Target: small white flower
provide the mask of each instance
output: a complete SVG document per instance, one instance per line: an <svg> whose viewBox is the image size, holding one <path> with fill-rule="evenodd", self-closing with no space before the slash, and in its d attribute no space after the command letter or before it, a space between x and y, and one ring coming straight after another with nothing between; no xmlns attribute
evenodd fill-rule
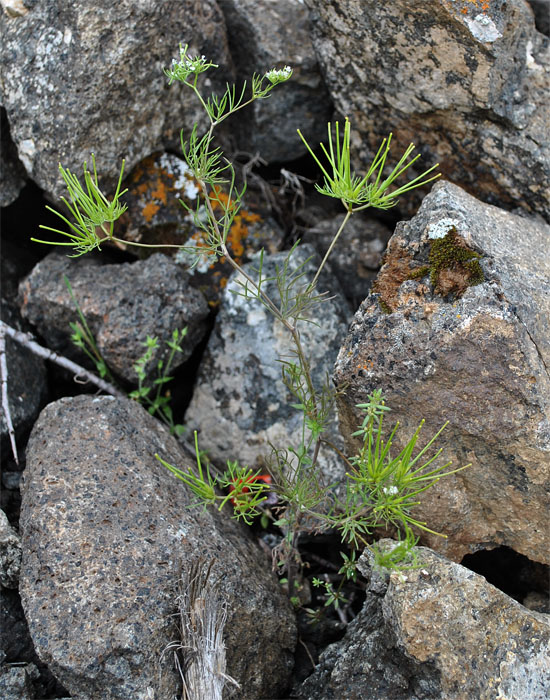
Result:
<svg viewBox="0 0 550 700"><path fill-rule="evenodd" d="M291 77L293 71L290 66L285 66L281 69L274 68L265 73L265 78L268 80L274 85L287 80Z"/></svg>
<svg viewBox="0 0 550 700"><path fill-rule="evenodd" d="M383 490L384 494L389 495L396 495L398 492L398 488L395 486L391 486L389 487L383 487Z"/></svg>

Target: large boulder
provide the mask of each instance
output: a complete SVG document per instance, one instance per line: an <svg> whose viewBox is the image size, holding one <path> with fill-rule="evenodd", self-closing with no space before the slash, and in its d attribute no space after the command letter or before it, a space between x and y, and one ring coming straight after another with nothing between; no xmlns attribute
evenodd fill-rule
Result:
<svg viewBox="0 0 550 700"><path fill-rule="evenodd" d="M467 553L504 544L536 561L548 563L550 554L548 535L550 462L550 261L547 252L550 241L550 227L479 202L454 185L442 181L426 198L415 218L397 225L373 291L359 308L338 357L334 373L336 384L348 386L339 404L342 433L349 436L361 421L356 404L363 403L372 389L381 388L391 409L390 419L401 423L398 443L402 445L424 417L426 423L421 435L426 442L447 420L449 423L435 445L443 449L441 460L452 460L454 468L471 462L471 467L441 481L420 497L419 518L450 539L426 536L431 546L458 560Z"/></svg>
<svg viewBox="0 0 550 700"><path fill-rule="evenodd" d="M263 457L269 454L271 444L278 448L298 447L301 439L302 415L292 404L297 402L282 381L280 359L292 359L294 347L288 332L257 299L246 299L239 295L238 277L234 276L229 281L200 369L192 401L185 416L187 426L200 431L201 438L211 457L222 462L236 459L252 467L261 465ZM337 295L323 303L310 313L311 322L300 322L301 342L311 365L313 380L319 389L332 367L341 339L347 328L348 311L335 278L326 272L319 279L319 291L328 290ZM312 247L306 243L293 253L289 270L296 271L302 264L303 282L311 281L320 261ZM288 252L263 257L263 274L267 280L262 289L277 303L279 298L274 278L276 267L282 268ZM331 479L343 471L338 458L330 451L322 450L319 461ZM330 425L331 439L339 442L336 416ZM243 267L250 275L255 262Z"/></svg>
<svg viewBox="0 0 550 700"><path fill-rule="evenodd" d="M373 569L371 559L363 554L357 565L369 581L366 601L361 612L349 626L343 640L327 648L313 674L301 686L298 697L310 700L341 698L348 700L378 700L385 697L394 700L446 700L510 698L517 700L545 700L550 692L550 616L530 611L491 585L481 576L423 547L416 549L418 568L389 576ZM387 540L383 545L392 546Z"/></svg>
<svg viewBox="0 0 550 700"><path fill-rule="evenodd" d="M178 43L190 43L192 55L205 55L223 69L212 72L210 89L225 89L225 81L233 78L223 18L215 0L185 0L171 5L149 0L137 3L131 0L67 3L55 0L45 3L4 3L0 19L3 40L0 58L2 71L2 100L7 112L12 137L28 176L54 197L65 194L58 168L59 162L79 174L84 161L90 162L90 152L96 153L99 172L105 177L107 186L113 185L124 157L128 170L165 142L174 140L183 126L188 132L201 114L200 105L190 90L178 84L169 88L163 71L178 54Z"/></svg>
<svg viewBox="0 0 550 700"><path fill-rule="evenodd" d="M547 38L536 30L531 9L524 0L497 3L406 0L384 3L373 0L312 0L312 36L329 90L339 112L349 117L358 134L358 152L363 163L374 155L382 138L393 132L396 151L403 150L412 140L423 154L422 164L438 162L444 175L486 201L505 206L516 204L550 217L550 59Z"/></svg>
<svg viewBox="0 0 550 700"><path fill-rule="evenodd" d="M94 257L82 258L77 262L53 252L39 263L21 284L19 290L22 316L36 327L50 348L74 355L75 350L70 338L72 333L70 323L79 321L75 304L64 281L65 275L70 282L74 296L93 334L100 353L112 371L129 382L136 384L138 378L132 365L146 352L143 344L148 336L158 337L159 343L147 368L147 373L156 373L157 362L167 356L170 351L165 342L172 340L172 331L187 328L187 334L181 344L183 352L175 355L173 369L187 360L206 330L206 318L209 312L206 301L200 292L190 287L187 274L167 256L157 253L146 260L133 263L100 265Z"/></svg>
<svg viewBox="0 0 550 700"><path fill-rule="evenodd" d="M253 698L276 696L285 688L291 668L295 634L293 610L270 570L271 564L245 529L221 512L190 508L191 498L187 488L154 458L155 453L182 469L190 465L173 437L135 402L107 397L78 396L59 400L45 408L33 430L28 447L20 526L23 554L20 588L23 605L37 653L74 697L91 700L120 698L171 700L177 690L177 681L168 661L161 663L162 650L173 639L178 577L187 575L197 559L213 562L213 577L220 578L229 609L224 635L227 652L227 672L239 682L242 690L230 692L230 697Z"/></svg>
<svg viewBox="0 0 550 700"><path fill-rule="evenodd" d="M308 9L301 0L279 0L275 2L258 2L254 0L218 0L226 21L231 52L240 77L249 80L254 72L262 75L271 68L289 65L294 69L291 81L272 93L268 100L257 101L241 119L240 148L252 154L257 152L266 161L284 162L294 160L307 152L297 133L298 127L306 137L315 142L325 137L327 123L331 118L333 109L332 102L324 85L311 39Z"/></svg>

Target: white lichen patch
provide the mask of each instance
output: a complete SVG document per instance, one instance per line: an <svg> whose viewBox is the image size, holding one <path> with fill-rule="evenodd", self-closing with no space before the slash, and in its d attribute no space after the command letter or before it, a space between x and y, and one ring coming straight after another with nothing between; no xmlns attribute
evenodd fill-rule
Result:
<svg viewBox="0 0 550 700"><path fill-rule="evenodd" d="M36 145L33 139L25 139L20 142L18 149L18 155L25 168L27 173L31 174L33 170L33 166L36 154Z"/></svg>
<svg viewBox="0 0 550 700"><path fill-rule="evenodd" d="M486 43L491 43L502 37L502 35L499 31L491 18L484 14L479 14L473 19L466 17L465 21L472 35L479 41Z"/></svg>
<svg viewBox="0 0 550 700"><path fill-rule="evenodd" d="M187 199L195 200L199 193L199 189L187 165L184 161L176 161L165 153L160 156L160 166L169 174L174 176L174 188L183 192Z"/></svg>
<svg viewBox="0 0 550 700"><path fill-rule="evenodd" d="M453 227L460 233L460 230L464 222L456 218L446 217L428 225L424 234L429 240L439 239L443 239Z"/></svg>

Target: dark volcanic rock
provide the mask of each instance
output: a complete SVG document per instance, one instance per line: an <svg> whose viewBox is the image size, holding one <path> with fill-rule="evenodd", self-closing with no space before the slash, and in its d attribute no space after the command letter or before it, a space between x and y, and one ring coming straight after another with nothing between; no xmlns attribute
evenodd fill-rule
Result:
<svg viewBox="0 0 550 700"><path fill-rule="evenodd" d="M58 168L59 163L79 174L84 161L90 162L90 152L97 154L98 171L106 178L107 185L113 185L124 157L128 169L154 151L164 142L177 139L182 125L188 132L201 114L199 103L190 90L178 84L169 88L163 71L178 54L178 43L190 43L192 55L203 54L224 69L212 72L210 89L225 88L225 80L231 80L231 61L226 43L223 16L214 0L184 0L175 4L158 3L152 0L137 3L130 0L67 3L54 0L46 3L8 3L0 15L3 42L0 58L3 78L2 97L19 157L29 176L42 188L55 196L65 194Z"/></svg>
<svg viewBox="0 0 550 700"><path fill-rule="evenodd" d="M402 151L413 141L423 155L422 164L439 162L442 174L484 200L504 207L519 205L550 218L550 56L548 39L535 29L533 15L525 0L486 3L476 0L465 2L405 0L383 3L372 0L311 0L313 40L332 97L339 112L349 118L358 135L357 142L361 162L370 161L383 137L394 133L394 153Z"/></svg>
<svg viewBox="0 0 550 700"><path fill-rule="evenodd" d="M166 357L169 351L165 343L172 338L172 332L187 327L188 331L181 345L184 352L176 354L173 368L187 360L204 333L208 306L202 294L189 286L188 278L181 268L166 256L158 253L142 262L100 266L94 258L84 258L76 262L54 252L40 262L20 285L21 312L39 331L52 349L74 355L75 351L70 340L71 332L70 323L79 321L75 307L64 281L64 275L69 279L75 298L95 338L98 349L112 371L132 383L138 383L133 364L143 355L146 336L157 337L159 344L146 371L155 373L158 360Z"/></svg>
<svg viewBox="0 0 550 700"><path fill-rule="evenodd" d="M250 535L224 513L189 508L190 496L185 486L154 458L155 452L182 469L189 465L174 439L136 403L121 398L80 396L50 404L42 413L32 433L28 446L21 518L23 557L20 591L36 652L72 694L83 699L171 699L178 688L174 672L159 662L161 653L174 634L172 616L176 609L176 585L180 569L185 573L199 556L214 562L214 576L223 576L223 588L229 607L225 633L229 674L237 679L243 689L230 697L257 698L282 691L290 673L295 638L293 613L265 558Z"/></svg>
<svg viewBox="0 0 550 700"><path fill-rule="evenodd" d="M550 691L548 655L550 651L550 617L531 612L486 582L484 578L425 548L416 548L419 567L401 574L397 572L385 577L373 570L365 553L359 561L359 570L371 581L364 608L349 626L344 640L331 646L324 652L314 673L301 686L298 697L310 700L346 699L351 700L377 700L388 697L394 700L448 700L510 698L517 700L546 700Z"/></svg>

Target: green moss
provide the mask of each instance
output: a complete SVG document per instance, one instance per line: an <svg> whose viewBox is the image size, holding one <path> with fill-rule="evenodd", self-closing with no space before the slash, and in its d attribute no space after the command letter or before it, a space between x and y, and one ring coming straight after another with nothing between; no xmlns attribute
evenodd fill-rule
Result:
<svg viewBox="0 0 550 700"><path fill-rule="evenodd" d="M413 269L408 276L408 279L419 279L429 274L431 283L435 291L443 296L451 294L458 298L464 293L467 288L481 283L484 279L483 271L479 262L481 255L467 247L466 243L453 226L444 237L432 240L430 244L430 251L428 256L429 264Z"/></svg>
<svg viewBox="0 0 550 700"><path fill-rule="evenodd" d="M407 279L419 279L423 277L429 273L431 268L427 265L425 265L412 270Z"/></svg>
<svg viewBox="0 0 550 700"><path fill-rule="evenodd" d="M389 314L393 313L391 308L384 300L380 298L378 301L381 309L385 314Z"/></svg>

